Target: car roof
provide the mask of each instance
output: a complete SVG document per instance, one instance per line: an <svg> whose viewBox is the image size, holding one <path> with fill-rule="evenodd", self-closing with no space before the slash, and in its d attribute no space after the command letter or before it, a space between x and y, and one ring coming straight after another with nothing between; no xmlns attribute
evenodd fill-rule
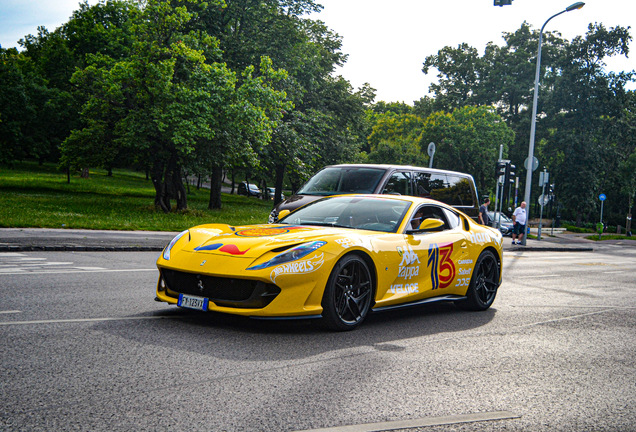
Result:
<svg viewBox="0 0 636 432"><path fill-rule="evenodd" d="M389 169L408 170L422 170L424 171L442 174L453 174L468 177L472 177L470 174L447 170L443 170L439 169L407 165L376 164L338 164L336 165L329 165L324 167L323 169L328 168L371 168L389 170Z"/></svg>
<svg viewBox="0 0 636 432"><path fill-rule="evenodd" d="M403 195L381 194L342 194L340 195L334 195L325 197L320 199L332 199L344 197L355 197L375 199L387 199L399 201L407 201L413 203L417 205L424 204L431 204L436 205L447 208L451 210L456 211L458 210L446 204L437 200L426 198Z"/></svg>

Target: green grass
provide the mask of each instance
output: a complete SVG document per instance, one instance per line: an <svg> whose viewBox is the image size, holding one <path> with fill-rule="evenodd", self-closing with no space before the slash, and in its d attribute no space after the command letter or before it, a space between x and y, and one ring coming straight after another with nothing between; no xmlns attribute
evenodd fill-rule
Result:
<svg viewBox="0 0 636 432"><path fill-rule="evenodd" d="M607 240L629 240L636 241L636 236L632 236L630 237L623 235L602 234L600 241ZM599 237L597 233L596 235L594 235L586 236L585 238L590 240L599 241Z"/></svg>
<svg viewBox="0 0 636 432"><path fill-rule="evenodd" d="M593 228L577 227L574 225L566 224L562 224L562 227L566 228L567 231L573 233L594 233L595 231Z"/></svg>
<svg viewBox="0 0 636 432"><path fill-rule="evenodd" d="M209 223L226 223L234 225L265 223L273 203L236 195L222 194L222 210L208 210L209 190L191 187L188 196L188 210L181 212L173 211L167 214L154 208L154 188L144 174L126 170L113 170L113 175L109 178L106 171L92 169L88 180L71 175L71 183L67 184L67 177L52 165L39 166L33 163L21 163L10 169L0 166L0 227L25 227L124 230L179 231L192 226Z"/></svg>

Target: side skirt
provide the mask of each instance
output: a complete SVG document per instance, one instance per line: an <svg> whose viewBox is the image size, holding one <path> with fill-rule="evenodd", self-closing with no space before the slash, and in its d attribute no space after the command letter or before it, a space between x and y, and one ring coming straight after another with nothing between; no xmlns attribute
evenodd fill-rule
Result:
<svg viewBox="0 0 636 432"><path fill-rule="evenodd" d="M294 320L315 319L322 318L322 315L307 315L305 316L294 316L278 317L272 316L274 317L260 316L249 316L250 319L259 320L279 321L290 320Z"/></svg>
<svg viewBox="0 0 636 432"><path fill-rule="evenodd" d="M431 303L443 301L458 301L463 300L467 298L466 296L450 295L441 295L443 296L434 297L403 304L386 306L372 309L371 312L382 312L397 309L409 307Z"/></svg>

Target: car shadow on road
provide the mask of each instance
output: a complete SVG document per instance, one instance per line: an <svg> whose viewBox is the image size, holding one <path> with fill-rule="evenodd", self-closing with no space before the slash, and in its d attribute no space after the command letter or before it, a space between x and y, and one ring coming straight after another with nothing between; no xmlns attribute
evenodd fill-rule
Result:
<svg viewBox="0 0 636 432"><path fill-rule="evenodd" d="M172 350L181 350L224 359L248 361L274 361L303 359L329 352L357 347L371 346L380 351L403 350L400 341L415 338L430 337L431 341L450 334L477 329L487 325L495 317L497 310L493 308L483 312L468 312L460 310L451 303L440 303L425 305L379 313L371 313L356 330L348 332L331 332L324 327L319 319L306 320L266 321L231 315L172 308L153 313L153 317L165 317L166 319L140 320L135 328L115 322L107 322L95 324L99 331L113 334L126 339L137 340L141 343L162 346ZM148 326L148 331L140 331L139 326Z"/></svg>

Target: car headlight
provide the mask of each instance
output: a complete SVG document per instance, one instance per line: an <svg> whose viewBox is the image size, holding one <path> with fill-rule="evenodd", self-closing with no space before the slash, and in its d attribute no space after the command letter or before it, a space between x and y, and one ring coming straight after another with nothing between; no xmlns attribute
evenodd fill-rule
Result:
<svg viewBox="0 0 636 432"><path fill-rule="evenodd" d="M171 250L178 240L185 235L189 233L189 230L185 230L177 235L173 239L164 250L163 255L162 255L165 260L170 260L170 254Z"/></svg>
<svg viewBox="0 0 636 432"><path fill-rule="evenodd" d="M324 241L314 241L297 246L284 252L261 264L246 269L249 270L258 270L274 266L288 262L297 260L302 258L328 243Z"/></svg>

